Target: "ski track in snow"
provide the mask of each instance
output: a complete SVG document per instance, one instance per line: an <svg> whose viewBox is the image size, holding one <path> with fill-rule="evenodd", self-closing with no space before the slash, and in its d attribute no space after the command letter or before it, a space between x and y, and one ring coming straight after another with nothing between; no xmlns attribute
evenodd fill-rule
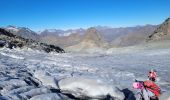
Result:
<svg viewBox="0 0 170 100"><path fill-rule="evenodd" d="M75 54L69 53L61 54L53 53L49 54L41 52L30 50L22 50L16 49L12 50L6 49L2 48L4 49L0 49L0 69L1 73L4 69L20 68L22 69L27 68L31 71L33 72L37 70L43 70L48 73L52 76L58 79L69 77L77 77L82 76L88 78L100 79L107 83L112 84L115 86L119 86L123 89L124 88L128 88L133 91L132 87L132 83L133 83L135 79L144 80L148 79L147 78L147 72L152 68L157 70L158 71L158 75L159 77L157 82L161 87L163 91L170 91L170 71L169 73L170 67L170 50L168 49L156 50L148 50L141 52L116 53L112 54Z"/></svg>

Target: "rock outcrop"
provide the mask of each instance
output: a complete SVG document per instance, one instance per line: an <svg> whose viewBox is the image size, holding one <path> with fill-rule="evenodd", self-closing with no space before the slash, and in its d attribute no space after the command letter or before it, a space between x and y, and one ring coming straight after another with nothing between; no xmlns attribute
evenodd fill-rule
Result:
<svg viewBox="0 0 170 100"><path fill-rule="evenodd" d="M59 47L54 45L50 45L43 43L37 42L31 39L26 39L15 35L5 30L0 28L0 47L6 47L11 49L19 47L17 48L24 48L24 47L33 49L40 50L44 51L48 53L50 52L54 52L63 53L64 51L63 49Z"/></svg>
<svg viewBox="0 0 170 100"><path fill-rule="evenodd" d="M4 29L9 32L14 34L14 35L22 37L27 39L31 39L36 41L39 40L39 35L35 32L29 29L30 28L23 27L19 27L8 25L10 26L5 27Z"/></svg>

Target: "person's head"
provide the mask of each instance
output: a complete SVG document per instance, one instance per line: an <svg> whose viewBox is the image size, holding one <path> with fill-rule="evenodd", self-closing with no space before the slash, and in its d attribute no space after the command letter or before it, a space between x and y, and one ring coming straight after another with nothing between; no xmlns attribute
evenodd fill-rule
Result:
<svg viewBox="0 0 170 100"><path fill-rule="evenodd" d="M156 70L152 69L151 69L148 74L149 81L150 80L155 82L157 77L157 75Z"/></svg>

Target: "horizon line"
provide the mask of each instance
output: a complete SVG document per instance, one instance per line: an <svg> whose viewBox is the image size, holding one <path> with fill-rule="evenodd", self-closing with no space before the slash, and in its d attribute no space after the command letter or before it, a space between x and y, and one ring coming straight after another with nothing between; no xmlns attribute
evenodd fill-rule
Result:
<svg viewBox="0 0 170 100"><path fill-rule="evenodd" d="M0 28L5 28L9 26L13 26L19 28L23 28L21 27L26 28L27 28L37 33L37 32L41 32L41 31L53 29L57 30L61 30L65 31L69 30L84 29L86 30L87 29L94 27L100 27L115 28L125 28L136 27L140 27L149 25L154 26L159 25L161 24L141 24L139 25L128 25L130 26L126 25L118 26L104 25L96 25L84 27L80 27L68 28L51 28L53 27L49 28L38 29L34 29L28 26L24 26L20 25L22 26L16 25L10 25L0 26Z"/></svg>

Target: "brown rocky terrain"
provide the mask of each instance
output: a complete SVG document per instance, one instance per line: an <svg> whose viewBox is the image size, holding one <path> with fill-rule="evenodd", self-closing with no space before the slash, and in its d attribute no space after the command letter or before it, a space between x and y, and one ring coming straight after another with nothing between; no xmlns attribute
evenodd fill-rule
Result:
<svg viewBox="0 0 170 100"><path fill-rule="evenodd" d="M155 41L166 40L170 40L170 18L169 18L165 20L153 33L149 36L147 41Z"/></svg>
<svg viewBox="0 0 170 100"><path fill-rule="evenodd" d="M81 42L75 45L67 47L67 50L84 51L88 49L94 49L103 48L107 48L108 47L108 43L105 41L101 35L101 33L100 33L93 27L91 28L89 28L86 32L84 36L84 37Z"/></svg>
<svg viewBox="0 0 170 100"><path fill-rule="evenodd" d="M48 35L43 37L42 36L40 41L48 44L52 44L57 45L64 48L70 46L74 45L80 42L83 37L83 36L78 33L74 33L72 34L68 35L70 36L62 36L62 37L50 35L48 37Z"/></svg>

